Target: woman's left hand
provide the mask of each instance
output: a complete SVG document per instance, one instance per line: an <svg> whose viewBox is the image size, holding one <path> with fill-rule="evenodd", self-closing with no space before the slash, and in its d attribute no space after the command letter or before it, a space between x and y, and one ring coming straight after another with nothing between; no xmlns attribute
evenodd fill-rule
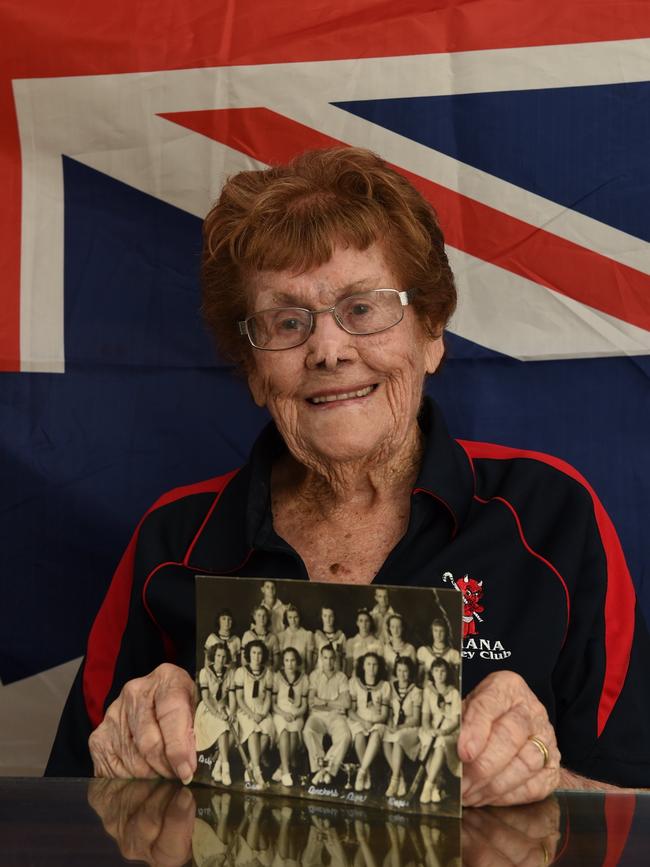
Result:
<svg viewBox="0 0 650 867"><path fill-rule="evenodd" d="M458 752L463 764L463 806L503 805L529 803L543 799L558 786L560 774L560 756L554 732L545 708L518 674L510 671L499 671L488 675L465 699L463 705L463 720L458 742ZM534 736L546 746L549 758L546 762L542 749L533 740Z"/></svg>

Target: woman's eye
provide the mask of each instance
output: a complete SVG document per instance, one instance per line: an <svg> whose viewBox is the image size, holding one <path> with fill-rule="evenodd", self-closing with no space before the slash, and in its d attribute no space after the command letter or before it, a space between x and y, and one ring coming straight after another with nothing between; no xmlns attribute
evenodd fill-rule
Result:
<svg viewBox="0 0 650 867"><path fill-rule="evenodd" d="M298 330L301 326L300 320L296 318L288 318L280 321L277 325L278 329L284 331L293 331Z"/></svg>
<svg viewBox="0 0 650 867"><path fill-rule="evenodd" d="M358 302L353 305L350 312L355 316L363 316L371 312L371 308L369 304Z"/></svg>

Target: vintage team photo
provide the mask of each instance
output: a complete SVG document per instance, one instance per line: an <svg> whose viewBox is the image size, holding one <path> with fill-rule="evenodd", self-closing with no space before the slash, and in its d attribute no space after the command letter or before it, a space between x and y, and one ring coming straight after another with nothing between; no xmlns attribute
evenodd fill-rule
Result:
<svg viewBox="0 0 650 867"><path fill-rule="evenodd" d="M461 766L456 749L461 713L460 680L461 674L462 596L454 590L324 584L289 581L197 576L197 645L196 678L199 696L195 719L198 766L194 781L240 790L298 796L443 815L459 815Z"/></svg>

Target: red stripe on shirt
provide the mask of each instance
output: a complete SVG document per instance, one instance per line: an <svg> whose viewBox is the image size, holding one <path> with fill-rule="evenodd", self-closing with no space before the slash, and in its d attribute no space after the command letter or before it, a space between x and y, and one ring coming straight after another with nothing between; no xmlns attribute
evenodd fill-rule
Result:
<svg viewBox="0 0 650 867"><path fill-rule="evenodd" d="M606 794L604 807L607 843L605 857L601 867L614 867L618 865L628 838L636 807L636 796L632 794L618 794Z"/></svg>
<svg viewBox="0 0 650 867"><path fill-rule="evenodd" d="M489 443L458 440L459 444L463 447L470 458L485 459L510 460L519 458L537 460L567 475L585 488L592 500L595 518L606 558L607 570L607 582L605 600L605 672L597 715L597 732L600 736L622 690L628 670L633 637L636 596L634 587L616 531L610 518L592 487L576 469L563 460L540 452L517 449Z"/></svg>
<svg viewBox="0 0 650 867"><path fill-rule="evenodd" d="M236 471L195 484L174 489L161 496L143 516L116 570L105 598L94 622L88 640L83 680L83 691L86 708L93 728L100 724L104 714L104 705L113 681L115 666L127 621L133 581L133 568L139 532L143 522L151 512L188 495L204 493L214 493L219 495L236 473Z"/></svg>

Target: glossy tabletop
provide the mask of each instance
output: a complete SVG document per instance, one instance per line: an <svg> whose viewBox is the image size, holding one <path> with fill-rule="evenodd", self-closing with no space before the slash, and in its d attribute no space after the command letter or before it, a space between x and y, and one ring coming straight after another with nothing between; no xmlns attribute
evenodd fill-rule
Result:
<svg viewBox="0 0 650 867"><path fill-rule="evenodd" d="M434 867L517 865L541 867L552 863L566 865L650 865L650 794L558 793L544 802L526 807L467 809L461 820L432 816L425 817L269 796L245 795L201 787L184 788L172 782L0 779L0 865L90 865L94 867L138 861L162 867L238 865L242 867Z"/></svg>

